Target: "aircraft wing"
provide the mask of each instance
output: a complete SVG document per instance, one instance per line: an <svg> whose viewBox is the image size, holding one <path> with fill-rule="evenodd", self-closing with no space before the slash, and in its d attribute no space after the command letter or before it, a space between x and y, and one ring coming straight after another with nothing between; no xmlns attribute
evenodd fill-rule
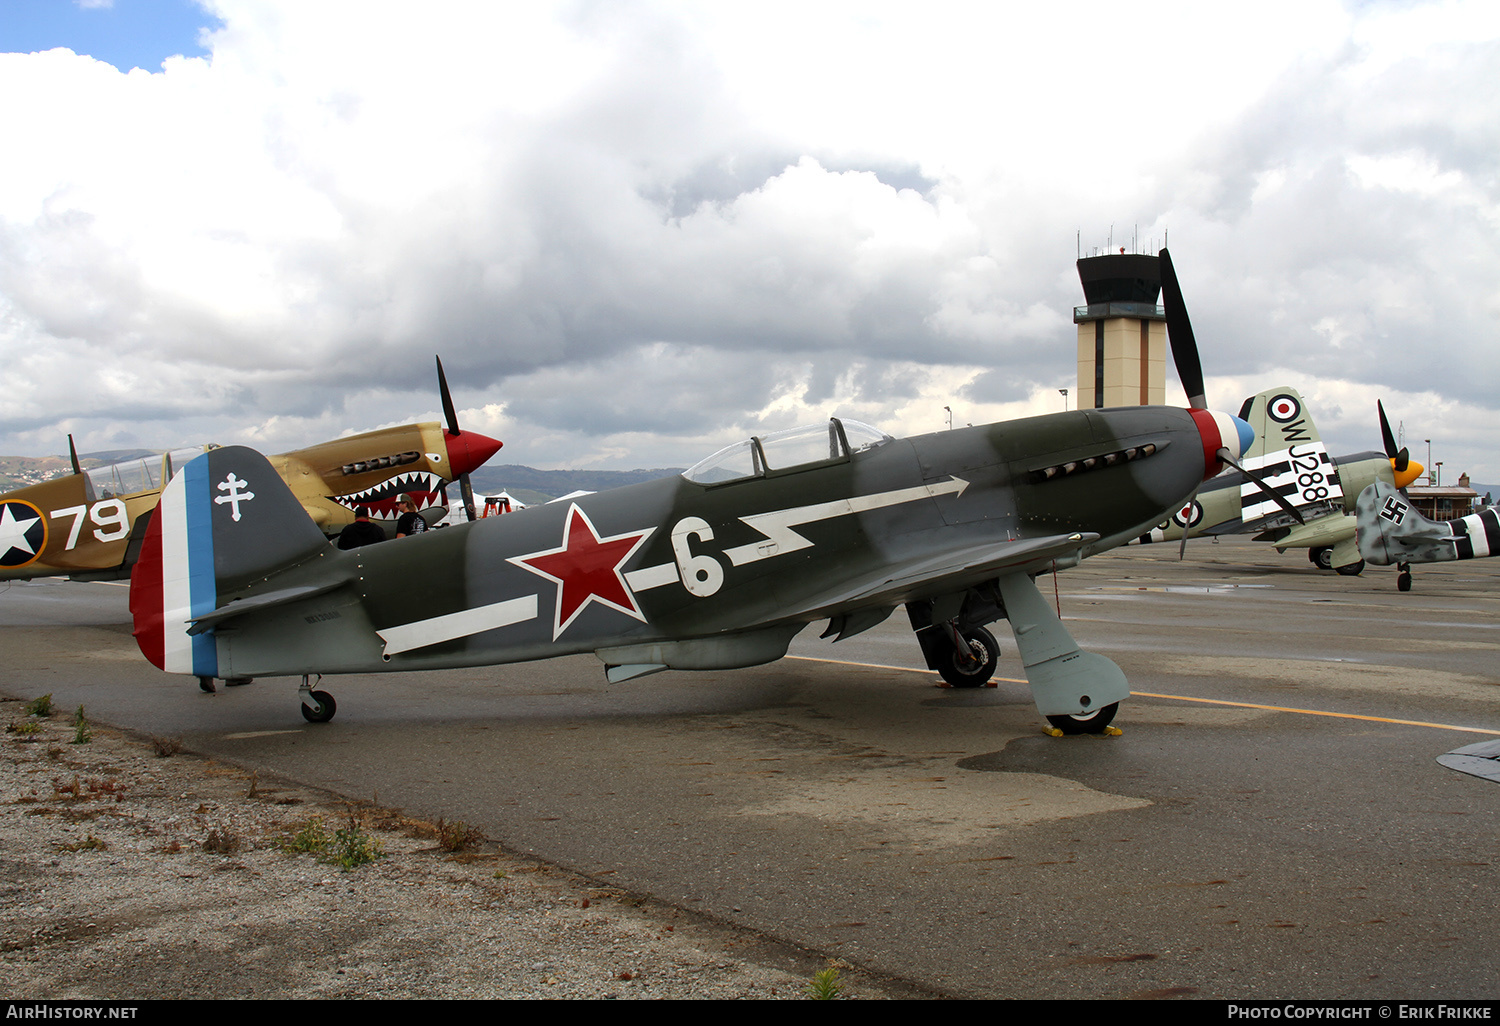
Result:
<svg viewBox="0 0 1500 1026"><path fill-rule="evenodd" d="M1098 533L1074 533L971 546L934 555L889 564L853 580L845 580L824 591L813 594L792 610L783 610L776 619L816 618L855 608L896 605L907 600L961 590L1002 575L1045 569L1050 560L1077 555L1080 549L1100 539Z"/></svg>
<svg viewBox="0 0 1500 1026"><path fill-rule="evenodd" d="M1436 761L1445 767L1500 783L1500 741L1485 741L1461 747L1438 757Z"/></svg>

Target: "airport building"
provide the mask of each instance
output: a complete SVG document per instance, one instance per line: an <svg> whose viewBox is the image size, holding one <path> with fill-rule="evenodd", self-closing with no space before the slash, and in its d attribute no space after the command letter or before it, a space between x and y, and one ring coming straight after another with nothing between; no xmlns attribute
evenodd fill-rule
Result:
<svg viewBox="0 0 1500 1026"><path fill-rule="evenodd" d="M1167 339L1164 307L1158 304L1161 288L1160 261L1156 255L1126 254L1122 247L1121 252L1078 259L1077 268L1087 304L1073 308L1077 333L1078 409L1164 404Z"/></svg>
<svg viewBox="0 0 1500 1026"><path fill-rule="evenodd" d="M1468 473L1460 475L1457 486L1411 484L1406 490L1407 495L1421 514L1432 521L1447 521L1461 518L1474 512L1476 501L1479 497L1478 492L1471 487Z"/></svg>

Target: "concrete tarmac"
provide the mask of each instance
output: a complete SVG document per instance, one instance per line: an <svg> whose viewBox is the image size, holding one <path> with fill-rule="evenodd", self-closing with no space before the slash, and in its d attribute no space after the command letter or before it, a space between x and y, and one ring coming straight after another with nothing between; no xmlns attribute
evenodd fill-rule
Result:
<svg viewBox="0 0 1500 1026"><path fill-rule="evenodd" d="M900 611L880 628L833 646L812 625L793 645L794 658L751 670L663 674L610 686L592 656L475 670L325 679L340 708L332 724L307 725L299 714L295 680L271 679L205 696L191 679L161 675L135 652L120 586L38 582L0 590L1 693L26 699L42 692L116 726L182 737L189 748L260 771L422 814L467 820L506 847L950 994L976 997L1495 998L1500 992L1490 928L1497 910L1500 787L1438 766L1437 754L1500 735L1500 559L1417 567L1414 591L1398 594L1390 567L1350 579L1314 570L1303 554L1232 540L1191 542L1181 563L1175 545L1122 548L1057 576L1058 604L1080 643L1121 663L1136 693L1116 718L1123 737L1048 738L1023 683L962 692L935 686ZM1000 678L1022 679L1007 625L999 623Z"/></svg>

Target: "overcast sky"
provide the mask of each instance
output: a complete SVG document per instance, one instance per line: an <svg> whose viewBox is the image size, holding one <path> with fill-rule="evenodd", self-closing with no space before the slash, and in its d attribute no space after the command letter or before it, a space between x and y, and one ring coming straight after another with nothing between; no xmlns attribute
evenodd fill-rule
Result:
<svg viewBox="0 0 1500 1026"><path fill-rule="evenodd" d="M1201 346L1211 404L1234 412L1247 394L1282 383L1302 390L1335 452L1379 448L1377 397L1424 461L1428 437L1445 478L1500 479L1500 3L901 3L359 2L132 0L80 4L17 0L0 25L0 185L0 454L58 454L73 431L82 450L219 441L280 451L354 431L440 416L431 358L443 355L464 423L506 441L498 460L550 467L681 466L748 434L842 414L903 434L942 429L948 405L961 425L1062 409L1058 388L1075 388L1076 248L1171 246Z"/></svg>

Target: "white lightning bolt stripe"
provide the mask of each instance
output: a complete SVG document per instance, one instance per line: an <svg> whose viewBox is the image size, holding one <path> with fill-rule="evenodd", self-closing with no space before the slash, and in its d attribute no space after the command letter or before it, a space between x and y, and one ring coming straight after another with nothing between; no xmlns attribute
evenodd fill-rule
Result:
<svg viewBox="0 0 1500 1026"><path fill-rule="evenodd" d="M624 576L629 587L634 591L641 591L676 583L680 580L677 566L673 563L667 563L626 572Z"/></svg>
<svg viewBox="0 0 1500 1026"><path fill-rule="evenodd" d="M538 596L532 595L482 606L411 623L394 626L376 632L385 643L384 654L389 656L537 618Z"/></svg>
<svg viewBox="0 0 1500 1026"><path fill-rule="evenodd" d="M864 512L946 494L961 495L970 482L955 476L944 482L837 500L742 517L741 522L762 532L766 539L726 550L725 555L737 566L810 547L814 544L795 531L794 527L847 515Z"/></svg>

